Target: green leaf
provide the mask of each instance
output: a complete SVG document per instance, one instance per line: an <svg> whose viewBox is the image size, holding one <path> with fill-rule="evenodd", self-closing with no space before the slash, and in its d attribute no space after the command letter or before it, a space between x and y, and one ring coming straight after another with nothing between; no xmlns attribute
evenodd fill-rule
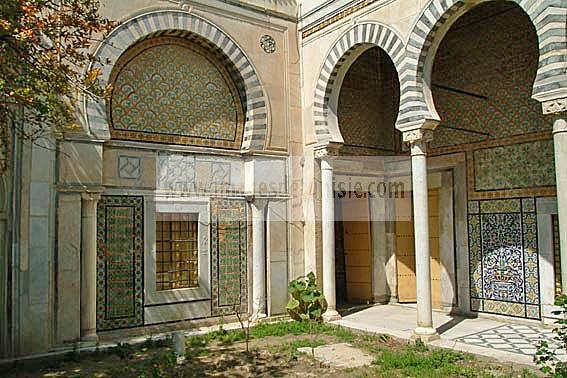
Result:
<svg viewBox="0 0 567 378"><path fill-rule="evenodd" d="M291 310L296 309L300 306L300 302L297 300L293 298L287 303L286 309Z"/></svg>

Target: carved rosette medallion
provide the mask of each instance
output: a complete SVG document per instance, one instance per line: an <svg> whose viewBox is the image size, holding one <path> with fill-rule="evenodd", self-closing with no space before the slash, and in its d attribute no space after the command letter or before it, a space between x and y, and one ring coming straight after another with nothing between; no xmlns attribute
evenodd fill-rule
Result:
<svg viewBox="0 0 567 378"><path fill-rule="evenodd" d="M261 37L260 41L260 45L264 51L268 54L273 54L276 50L276 42L272 36L268 35L265 35Z"/></svg>

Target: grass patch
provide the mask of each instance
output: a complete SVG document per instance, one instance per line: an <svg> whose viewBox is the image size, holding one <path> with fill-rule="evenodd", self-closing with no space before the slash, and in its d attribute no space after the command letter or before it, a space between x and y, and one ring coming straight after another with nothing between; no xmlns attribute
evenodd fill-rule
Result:
<svg viewBox="0 0 567 378"><path fill-rule="evenodd" d="M512 377L535 378L536 374L527 370L514 374L504 373L496 366L489 368L480 363L477 367L473 362L475 361L473 356L466 354L444 349L437 349L430 351L422 345L410 345L410 346L397 350L384 349L374 363L378 377L394 377L398 376L405 377L433 378L446 377L483 378L500 377L498 378Z"/></svg>
<svg viewBox="0 0 567 378"><path fill-rule="evenodd" d="M339 327L332 326L325 324L312 321L294 321L291 322L261 323L250 329L250 334L251 338L262 338L270 336L279 337L289 335L325 335L337 337L341 342L351 342L356 339L356 335L351 332Z"/></svg>

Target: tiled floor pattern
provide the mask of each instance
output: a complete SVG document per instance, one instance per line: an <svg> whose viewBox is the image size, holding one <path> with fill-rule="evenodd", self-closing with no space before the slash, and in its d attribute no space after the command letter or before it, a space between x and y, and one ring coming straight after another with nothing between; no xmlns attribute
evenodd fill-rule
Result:
<svg viewBox="0 0 567 378"><path fill-rule="evenodd" d="M551 348L555 349L558 345L553 337L554 335L551 329L544 329L527 325L523 325L507 324L476 333L460 337L455 341L477 346L515 353L533 356L536 351L538 343L542 340L546 340L549 344ZM557 355L565 355L565 351L557 351Z"/></svg>

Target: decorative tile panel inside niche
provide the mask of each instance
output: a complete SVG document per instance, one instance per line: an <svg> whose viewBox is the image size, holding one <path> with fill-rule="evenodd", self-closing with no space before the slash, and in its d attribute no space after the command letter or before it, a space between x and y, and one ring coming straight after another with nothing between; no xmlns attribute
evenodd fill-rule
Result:
<svg viewBox="0 0 567 378"><path fill-rule="evenodd" d="M537 221L534 198L476 201L469 201L469 252L471 299L471 310L479 312L483 312L535 319L540 319L539 276L537 238Z"/></svg>
<svg viewBox="0 0 567 378"><path fill-rule="evenodd" d="M102 196L97 208L97 330L104 330L133 327L143 325L143 197L119 196Z"/></svg>
<svg viewBox="0 0 567 378"><path fill-rule="evenodd" d="M236 310L243 312L247 312L247 261L246 257L247 245L247 232L246 201L237 199L213 199L211 203L211 227L212 283L212 315L219 315L232 314Z"/></svg>

